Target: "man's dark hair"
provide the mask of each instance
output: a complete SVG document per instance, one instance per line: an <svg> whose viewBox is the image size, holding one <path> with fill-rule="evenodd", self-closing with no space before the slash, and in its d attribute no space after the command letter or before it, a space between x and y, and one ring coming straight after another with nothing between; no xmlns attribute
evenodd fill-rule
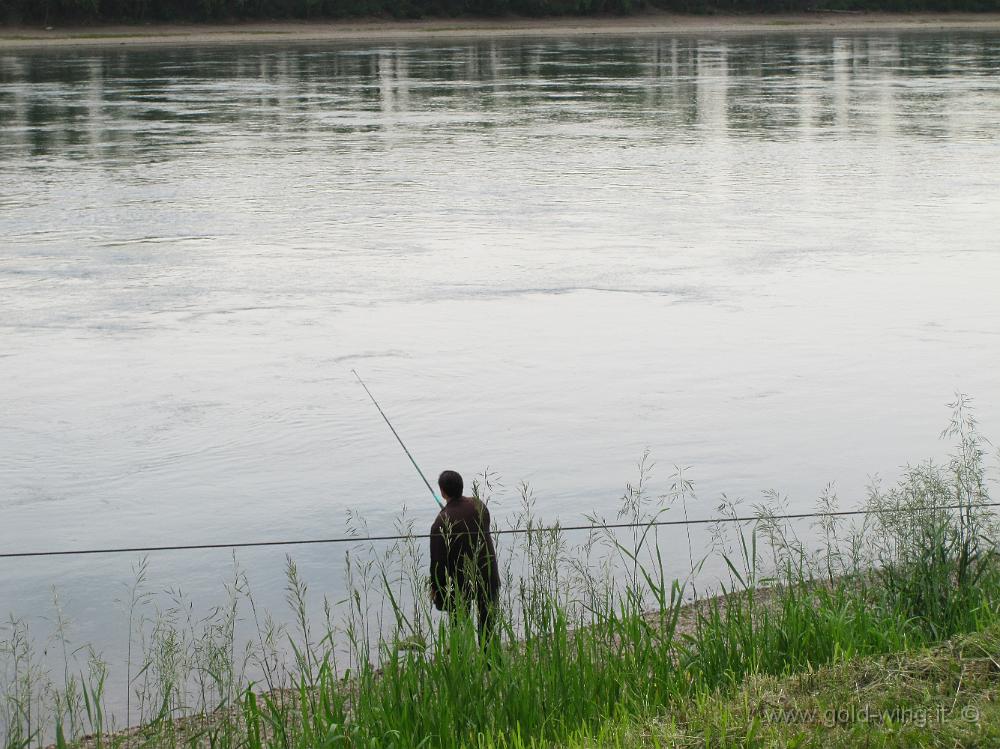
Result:
<svg viewBox="0 0 1000 749"><path fill-rule="evenodd" d="M452 470L445 470L439 475L438 484L442 494L447 498L460 499L463 495L464 483L460 474Z"/></svg>

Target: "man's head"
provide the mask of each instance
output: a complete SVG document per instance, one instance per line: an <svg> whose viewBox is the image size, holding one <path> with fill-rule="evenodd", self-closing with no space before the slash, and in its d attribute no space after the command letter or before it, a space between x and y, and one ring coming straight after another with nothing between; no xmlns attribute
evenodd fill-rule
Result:
<svg viewBox="0 0 1000 749"><path fill-rule="evenodd" d="M452 499L460 499L463 495L464 483L460 474L452 470L445 470L439 475L438 484L443 498L447 500Z"/></svg>

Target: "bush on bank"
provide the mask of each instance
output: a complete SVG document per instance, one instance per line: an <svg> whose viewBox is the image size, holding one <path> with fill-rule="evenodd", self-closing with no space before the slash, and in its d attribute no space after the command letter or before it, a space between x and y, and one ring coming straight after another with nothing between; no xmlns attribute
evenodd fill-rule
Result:
<svg viewBox="0 0 1000 749"><path fill-rule="evenodd" d="M860 10L906 12L927 11L998 11L1000 6L997 0L567 0L0 0L0 24L197 21L339 18L357 16L383 16L395 18L469 15L492 16L515 14L529 16L561 15L626 14L649 8L686 13L747 13L802 12L817 10Z"/></svg>

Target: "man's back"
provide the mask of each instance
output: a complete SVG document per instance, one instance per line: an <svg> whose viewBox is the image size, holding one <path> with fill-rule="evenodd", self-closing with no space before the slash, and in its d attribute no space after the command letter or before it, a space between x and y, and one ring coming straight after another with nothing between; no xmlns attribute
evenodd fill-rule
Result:
<svg viewBox="0 0 1000 749"><path fill-rule="evenodd" d="M481 606L495 601L499 591L499 573L495 550L490 533L490 517L488 509L478 498L461 497L449 500L439 513L431 528L431 585L434 605L440 610L450 610L456 605L455 594L460 594L469 603L475 602Z"/></svg>

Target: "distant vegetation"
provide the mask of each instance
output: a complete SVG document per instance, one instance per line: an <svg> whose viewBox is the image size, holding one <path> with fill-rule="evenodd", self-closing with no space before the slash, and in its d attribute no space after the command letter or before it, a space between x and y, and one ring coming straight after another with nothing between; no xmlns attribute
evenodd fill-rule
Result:
<svg viewBox="0 0 1000 749"><path fill-rule="evenodd" d="M612 14L626 14L649 8L688 13L712 13L723 12L746 13L797 12L816 10L861 10L906 12L927 11L1000 11L1000 0L648 0L471 0L0 0L0 23L69 23L294 19L309 19L372 16L399 18L470 15L486 16L519 15L526 16Z"/></svg>

